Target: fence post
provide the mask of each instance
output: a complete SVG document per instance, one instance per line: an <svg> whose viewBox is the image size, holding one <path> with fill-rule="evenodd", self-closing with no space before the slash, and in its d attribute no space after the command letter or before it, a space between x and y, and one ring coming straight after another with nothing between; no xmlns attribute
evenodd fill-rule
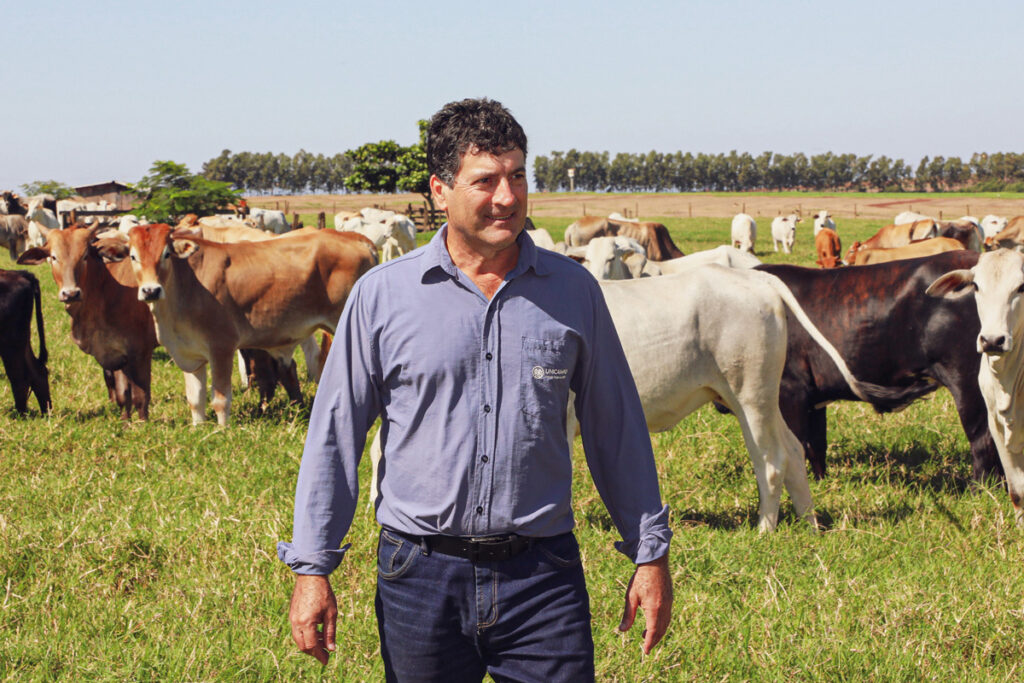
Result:
<svg viewBox="0 0 1024 683"><path fill-rule="evenodd" d="M585 203L583 203L582 206L582 214L584 217L587 216Z"/></svg>
<svg viewBox="0 0 1024 683"><path fill-rule="evenodd" d="M692 202L690 203L688 203L688 217L691 218L692 218Z"/></svg>
<svg viewBox="0 0 1024 683"><path fill-rule="evenodd" d="M854 204L854 217L856 218L858 215L858 211L857 206L858 205Z"/></svg>
<svg viewBox="0 0 1024 683"><path fill-rule="evenodd" d="M292 230L298 230L301 225L299 218L299 214L297 213L293 213Z"/></svg>
<svg viewBox="0 0 1024 683"><path fill-rule="evenodd" d="M318 222L317 226L320 231L326 228L326 216L324 211L320 211L318 214Z"/></svg>
<svg viewBox="0 0 1024 683"><path fill-rule="evenodd" d="M634 218L639 218L639 205L638 200L635 204L635 213Z"/></svg>
<svg viewBox="0 0 1024 683"><path fill-rule="evenodd" d="M966 206L966 211L965 215L971 216L970 207L970 206L968 203Z"/></svg>
<svg viewBox="0 0 1024 683"><path fill-rule="evenodd" d="M943 220L943 212L940 208L939 213L939 220Z"/></svg>

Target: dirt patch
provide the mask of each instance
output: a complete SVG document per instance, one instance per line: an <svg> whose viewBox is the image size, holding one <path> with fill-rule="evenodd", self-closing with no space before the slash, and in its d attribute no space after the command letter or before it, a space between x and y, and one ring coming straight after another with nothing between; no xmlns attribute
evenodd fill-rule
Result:
<svg viewBox="0 0 1024 683"><path fill-rule="evenodd" d="M767 194L732 195L648 193L642 194L534 193L529 196L529 213L536 216L573 218L585 215L607 215L612 212L644 219L660 217L730 217L738 213L747 213L755 217L771 217L798 211L806 217L825 208L836 218L891 219L901 211L916 211L942 219L951 219L970 214L980 219L987 214L1012 216L1024 214L1024 200L945 195L934 197L874 201L863 195L831 194L827 195L783 196ZM424 204L422 196L416 194L364 195L304 195L280 197L249 197L250 205L282 210L289 214L326 212L329 217L341 211L354 211L369 205L405 213Z"/></svg>

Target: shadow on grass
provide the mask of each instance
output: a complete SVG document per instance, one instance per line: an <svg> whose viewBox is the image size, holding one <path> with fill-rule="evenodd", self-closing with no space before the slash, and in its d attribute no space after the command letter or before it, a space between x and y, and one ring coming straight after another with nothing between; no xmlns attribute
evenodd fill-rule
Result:
<svg viewBox="0 0 1024 683"><path fill-rule="evenodd" d="M941 492L959 495L972 488L972 481L961 473L952 469L953 463L942 460L925 447L916 445L905 448L893 448L880 444L868 443L846 451L840 458L833 458L828 476L841 476L853 482L869 484L885 483L900 487L917 488L935 493ZM970 453L965 456L965 462L969 462Z"/></svg>

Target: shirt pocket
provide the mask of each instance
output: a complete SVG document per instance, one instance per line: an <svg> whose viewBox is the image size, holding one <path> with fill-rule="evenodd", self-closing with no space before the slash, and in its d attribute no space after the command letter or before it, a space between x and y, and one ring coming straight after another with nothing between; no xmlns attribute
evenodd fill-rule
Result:
<svg viewBox="0 0 1024 683"><path fill-rule="evenodd" d="M528 416L538 418L550 418L564 414L567 407L570 374L574 361L574 354L570 345L565 339L554 340L523 337L522 344L521 379L521 411Z"/></svg>

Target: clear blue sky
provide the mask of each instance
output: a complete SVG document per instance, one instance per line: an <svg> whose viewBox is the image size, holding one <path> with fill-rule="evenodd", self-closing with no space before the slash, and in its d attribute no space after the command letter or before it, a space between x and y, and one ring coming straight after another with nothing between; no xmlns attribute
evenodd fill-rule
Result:
<svg viewBox="0 0 1024 683"><path fill-rule="evenodd" d="M37 0L5 13L0 159L0 189L15 189L28 181L52 179L74 185L112 180L138 181L158 158L186 163L193 171L223 150L294 154L300 149L329 155L385 138L411 145L417 138L416 122L452 99L485 96L504 102L526 128L531 156L569 149L617 152L744 152L885 154L915 164L925 155L969 157L973 152L1022 151L1024 52L1019 48L1024 2L805 2L793 1L585 2L354 2L181 0L173 4L108 1L73 3Z"/></svg>

